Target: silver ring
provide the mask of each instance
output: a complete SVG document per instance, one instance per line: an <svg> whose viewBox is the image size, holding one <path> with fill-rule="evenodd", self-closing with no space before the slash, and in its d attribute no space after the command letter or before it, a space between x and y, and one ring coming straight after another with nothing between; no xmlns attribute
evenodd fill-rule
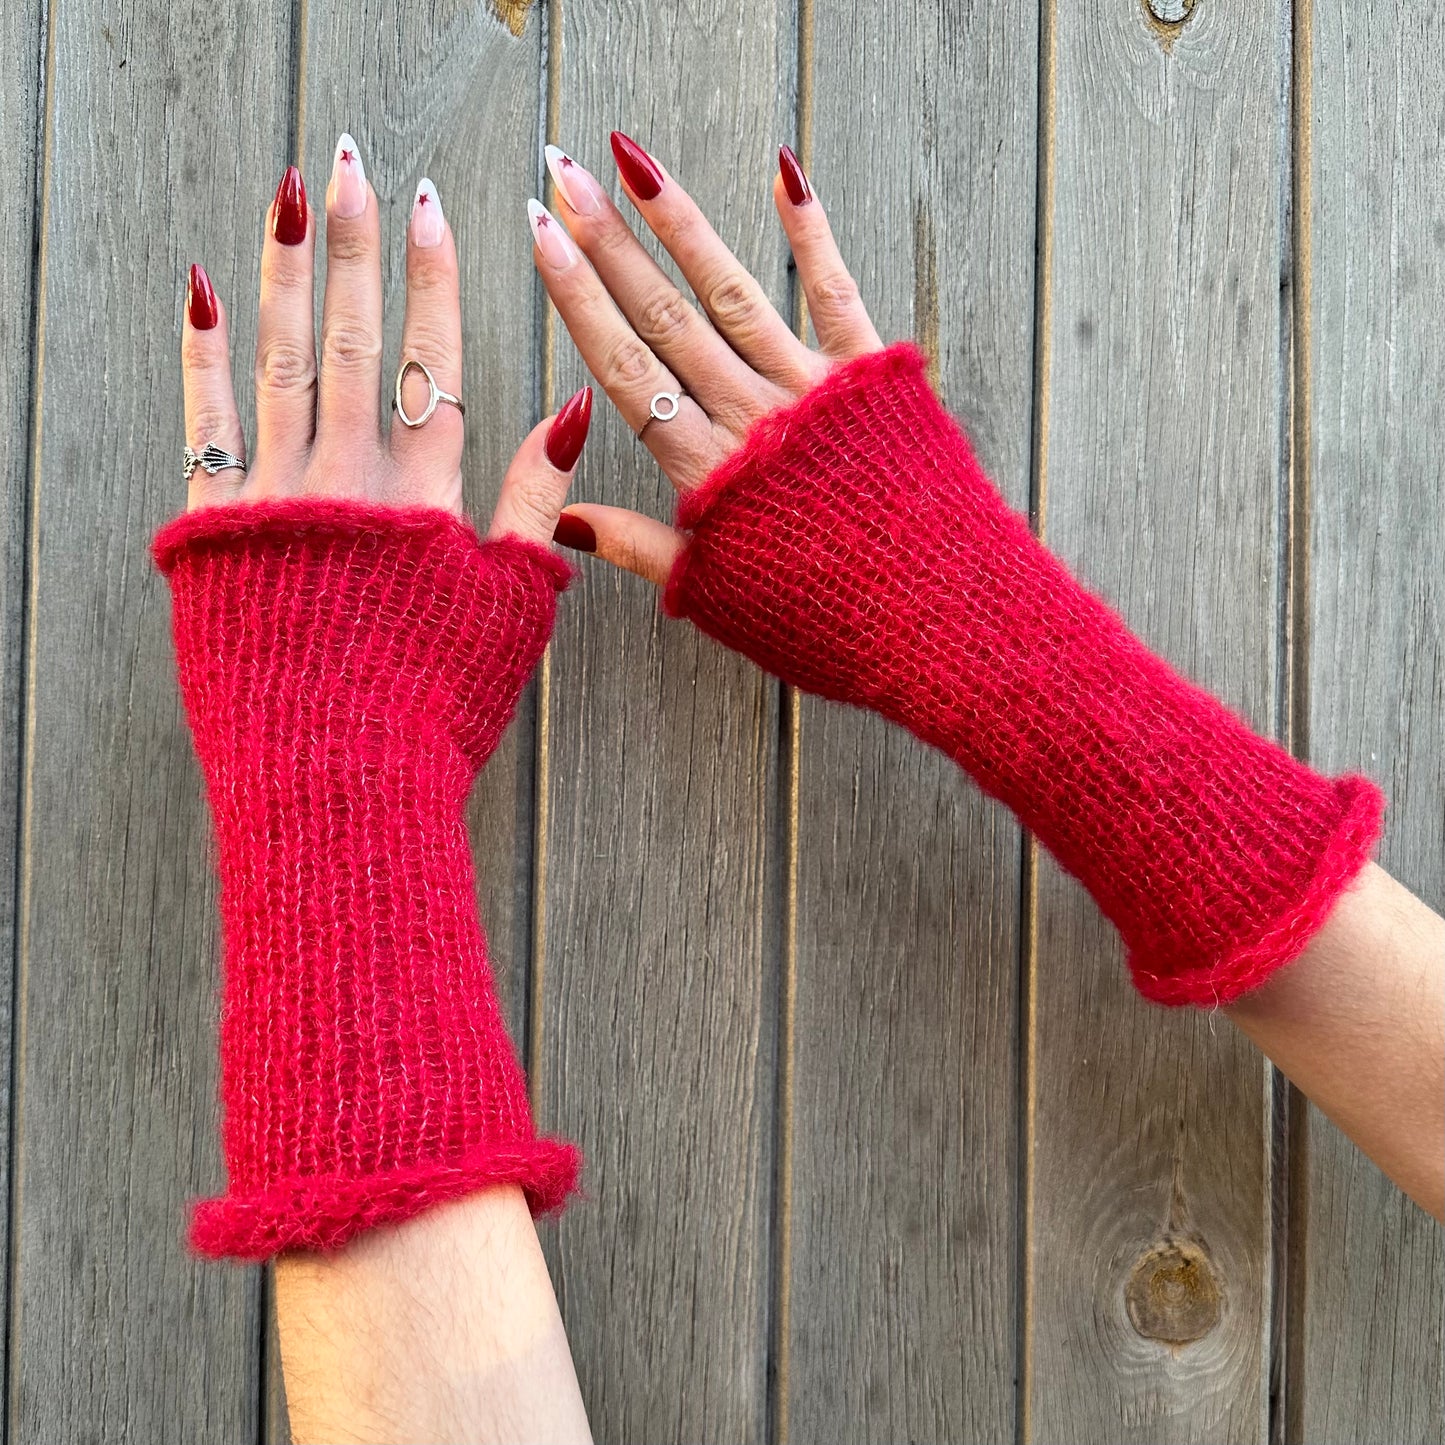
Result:
<svg viewBox="0 0 1445 1445"><path fill-rule="evenodd" d="M422 362L414 358L405 360L397 373L393 403L393 408L404 425L413 429L421 427L434 415L438 405L444 403L456 407L459 413L465 415L465 406L459 398L440 389L430 369ZM428 402L421 413L414 417L406 412L402 398L403 384L408 373L415 368L425 377L429 390Z"/></svg>
<svg viewBox="0 0 1445 1445"><path fill-rule="evenodd" d="M190 481L198 466L210 476L227 469L239 469L244 473L247 469L243 460L210 441L198 453L187 444L183 453L183 477L186 482Z"/></svg>
<svg viewBox="0 0 1445 1445"><path fill-rule="evenodd" d="M651 399L649 409L650 419L665 423L675 418L680 408L681 392L663 390L655 394ZM666 410L659 409L662 404L666 404Z"/></svg>

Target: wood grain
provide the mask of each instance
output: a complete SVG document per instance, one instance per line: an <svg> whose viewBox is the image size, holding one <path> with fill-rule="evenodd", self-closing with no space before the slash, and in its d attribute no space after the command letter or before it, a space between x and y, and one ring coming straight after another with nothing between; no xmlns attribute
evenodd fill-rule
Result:
<svg viewBox="0 0 1445 1445"><path fill-rule="evenodd" d="M789 1440L1001 1440L1014 1436L1017 1317L1017 1056L1021 835L1009 813L985 801L950 762L878 719L810 699L801 700L791 1196L787 1329L785 1423ZM914 336L930 353L944 398L968 425L986 464L1016 506L1028 502L1033 351L1037 16L1027 3L961 7L934 3L888 10L818 6L813 51L811 176L883 337Z"/></svg>
<svg viewBox="0 0 1445 1445"><path fill-rule="evenodd" d="M654 589L594 562L566 600L553 647L548 738L550 794L540 1052L534 1060L543 1116L578 1140L587 1154L586 1198L564 1215L551 1246L554 1276L597 1438L761 1440L766 1422L775 999L778 985L777 687L751 667L660 615ZM619 6L589 0L564 6L555 87L558 141L619 195L607 134L620 127L654 152L695 197L773 298L785 298L785 251L770 199L777 140L792 127L793 7L768 0L697 0L685 6ZM574 494L670 516L672 489L605 401L600 405ZM554 400L566 398L586 375L559 327Z"/></svg>
<svg viewBox="0 0 1445 1445"><path fill-rule="evenodd" d="M1268 732L1277 728L1282 470L1280 270L1283 252L1280 169L1285 124L1285 12L1278 6L1199 6L1165 37L1138 6L1057 9L1052 272L1047 298L1049 339L1046 539L1153 646ZM1145 1006L1130 989L1116 936L1081 890L1045 856L1038 875L1028 1379L1028 1438L1046 1441L1262 1440L1267 1428L1268 1142L1265 1065L1218 1020ZM1179 1321L1154 1319L1138 1305L1155 1293L1179 1297Z"/></svg>
<svg viewBox="0 0 1445 1445"><path fill-rule="evenodd" d="M197 1262L182 1245L185 1199L221 1184L214 1074L216 935L208 824L172 672L165 587L148 563L148 538L184 501L178 337L186 262L203 260L234 313L236 354L249 359L262 211L283 157L289 105L289 25L276 8L78 4L56 8L45 246L40 426L30 558L35 597L27 660L30 697L20 962L23 1052L17 1063L19 1156L10 1429L15 1440L248 1439L256 1433L259 1273Z"/></svg>
<svg viewBox="0 0 1445 1445"><path fill-rule="evenodd" d="M11 1077L16 929L16 876L19 835L25 586L25 553L35 372L33 362L40 219L36 202L42 159L44 124L42 96L46 49L46 24L40 0L28 0L0 8L0 152L8 158L0 171L0 205L11 221L0 234L0 740L4 740L0 757L0 1118L8 1134L11 1112ZM9 1199L12 1162L8 1147L0 1149L0 1188ZM11 1220L7 1208L3 1239L8 1258ZM0 1306L8 1311L10 1282L8 1271Z"/></svg>
<svg viewBox="0 0 1445 1445"><path fill-rule="evenodd" d="M1313 761L1329 771L1362 770L1382 783L1390 803L1380 862L1437 910L1445 909L1445 580L1445 506L1439 438L1445 430L1445 406L1437 380L1445 366L1445 210L1440 187L1445 104L1431 58L1443 39L1439 15L1411 8L1359 7L1322 0L1313 7L1312 103L1308 114L1312 193L1309 215L1308 557L1306 733ZM1299 1439L1435 1441L1444 1433L1441 1300L1445 1287L1445 1251L1440 1230L1318 1113L1310 1109L1303 1189L1307 1234L1295 1246L1299 1377L1288 1382ZM1441 1020L1427 1021L1437 1040Z"/></svg>

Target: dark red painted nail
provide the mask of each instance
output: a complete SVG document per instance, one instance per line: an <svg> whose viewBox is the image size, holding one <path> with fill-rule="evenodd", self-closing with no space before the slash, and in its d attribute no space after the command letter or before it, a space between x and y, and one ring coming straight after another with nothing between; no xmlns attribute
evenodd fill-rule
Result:
<svg viewBox="0 0 1445 1445"><path fill-rule="evenodd" d="M218 302L210 279L203 267L198 264L192 264L189 269L187 293L187 306L190 323L194 330L210 330L217 325L219 318Z"/></svg>
<svg viewBox="0 0 1445 1445"><path fill-rule="evenodd" d="M790 201L795 206L800 206L813 199L813 192L796 154L790 146L783 144L779 150L779 167L785 190Z"/></svg>
<svg viewBox="0 0 1445 1445"><path fill-rule="evenodd" d="M303 242L307 232L307 206L305 189L299 169L293 165L287 168L277 189L273 209L273 236L281 244L294 246Z"/></svg>
<svg viewBox="0 0 1445 1445"><path fill-rule="evenodd" d="M638 200L651 200L659 194L663 184L662 174L649 154L633 140L620 131L612 131L611 146L615 161L627 186Z"/></svg>
<svg viewBox="0 0 1445 1445"><path fill-rule="evenodd" d="M580 517L564 512L559 516L554 533L554 541L573 550L588 553L595 553L597 544L596 534L592 526Z"/></svg>
<svg viewBox="0 0 1445 1445"><path fill-rule="evenodd" d="M544 449L548 460L558 471L569 472L575 467L588 435L592 405L592 391L589 385L571 397L558 412L547 434Z"/></svg>

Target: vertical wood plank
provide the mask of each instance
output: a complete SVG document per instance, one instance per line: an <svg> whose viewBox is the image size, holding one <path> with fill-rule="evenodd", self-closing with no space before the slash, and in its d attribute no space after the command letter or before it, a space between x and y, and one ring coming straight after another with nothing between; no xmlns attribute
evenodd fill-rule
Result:
<svg viewBox="0 0 1445 1445"><path fill-rule="evenodd" d="M1307 738L1313 761L1330 771L1363 770L1381 782L1391 803L1380 862L1436 909L1445 911L1445 647L1445 520L1439 439L1445 428L1445 406L1437 380L1445 366L1445 211L1440 184L1445 103L1432 59L1445 37L1438 12L1414 7L1367 7L1317 0L1313 7L1309 159L1311 163L1309 339L1309 545ZM1445 1263L1441 1231L1324 1118L1310 1109L1304 1186L1307 1236L1296 1244L1300 1376L1289 1382L1300 1440L1434 1441L1442 1435L1442 1297Z"/></svg>
<svg viewBox="0 0 1445 1445"><path fill-rule="evenodd" d="M1191 7L1177 24L1154 18L1180 6L1056 7L1056 103L1046 496L1047 541L1157 649L1268 732L1277 728L1280 573L1282 161L1286 111L1286 6L1221 4ZM1220 1020L1145 1006L1130 989L1116 936L1079 888L1044 855L1038 877L1029 1413L1034 1440L1253 1441L1267 1430L1268 1139L1265 1066ZM1188 1281L1180 1321L1136 1330L1125 1300L1130 1289L1165 1291L1181 1275ZM1190 1290L1207 1279L1220 1291L1217 1323L1189 1339Z"/></svg>
<svg viewBox="0 0 1445 1445"><path fill-rule="evenodd" d="M1017 1321L1017 1055L1021 834L1007 812L982 798L948 761L874 717L804 698L800 726L791 1202L786 1384L789 1439L1003 1440L1014 1436ZM1038 14L1032 3L956 6L939 1L900 9L818 6L815 13L811 176L882 335L916 337L933 357L943 397L970 428L984 462L1015 506L1028 506L1033 349Z"/></svg>
<svg viewBox="0 0 1445 1445"><path fill-rule="evenodd" d="M579 1141L587 1153L586 1198L563 1216L550 1254L583 1390L598 1439L761 1439L765 1431L778 876L776 795L777 688L748 664L660 616L655 591L603 564L584 564L584 576L565 602L553 650L548 732L551 797L546 846L545 951L536 1082L545 1116ZM770 200L776 143L792 131L793 7L770 0L699 0L682 7L567 0L554 83L560 133L555 138L620 195L606 137L619 127L653 150L688 189L774 299L786 298L784 242ZM573 493L670 517L675 499L658 469L604 400ZM559 326L555 400L568 396L586 375Z"/></svg>
<svg viewBox="0 0 1445 1445"><path fill-rule="evenodd" d="M7 1201L3 1242L7 1266L1 1306L8 1322L11 1285L9 1270L11 1161L9 1143L16 936L16 886L19 836L25 558L34 368L35 289L38 283L37 253L41 227L37 206L44 128L43 83L47 49L47 28L40 0L29 0L0 8L0 152L8 158L0 173L0 205L11 221L0 235L0 1122L7 1145L0 1153L0 1196Z"/></svg>
<svg viewBox="0 0 1445 1445"><path fill-rule="evenodd" d="M186 262L203 260L233 310L234 342L244 375L250 355L264 185L280 166L289 117L290 33L287 13L273 6L130 3L54 7L49 186L45 216L41 403L29 565L34 579L27 663L30 694L22 916L17 1205L10 1429L19 1440L143 1439L154 1442L252 1438L256 1432L260 1273L195 1261L183 1247L184 1201L221 1181L214 1074L217 937L207 818L173 679L165 588L146 555L152 530L184 504L178 338Z"/></svg>

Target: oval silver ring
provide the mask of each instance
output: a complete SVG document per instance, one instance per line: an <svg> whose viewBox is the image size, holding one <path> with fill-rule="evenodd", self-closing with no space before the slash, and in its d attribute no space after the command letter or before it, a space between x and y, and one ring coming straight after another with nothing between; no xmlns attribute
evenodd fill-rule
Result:
<svg viewBox="0 0 1445 1445"><path fill-rule="evenodd" d="M414 358L404 360L397 374L394 392L393 408L404 425L413 429L421 427L434 415L438 405L444 403L454 406L464 417L465 407L459 398L442 390L438 385L430 369L422 362ZM412 416L406 411L402 397L404 381L412 369L419 371L427 382L429 394L427 404L418 415Z"/></svg>
<svg viewBox="0 0 1445 1445"><path fill-rule="evenodd" d="M650 417L660 422L670 421L676 416L680 408L681 393L663 390L652 396L649 409ZM666 410L661 409L665 404Z"/></svg>

